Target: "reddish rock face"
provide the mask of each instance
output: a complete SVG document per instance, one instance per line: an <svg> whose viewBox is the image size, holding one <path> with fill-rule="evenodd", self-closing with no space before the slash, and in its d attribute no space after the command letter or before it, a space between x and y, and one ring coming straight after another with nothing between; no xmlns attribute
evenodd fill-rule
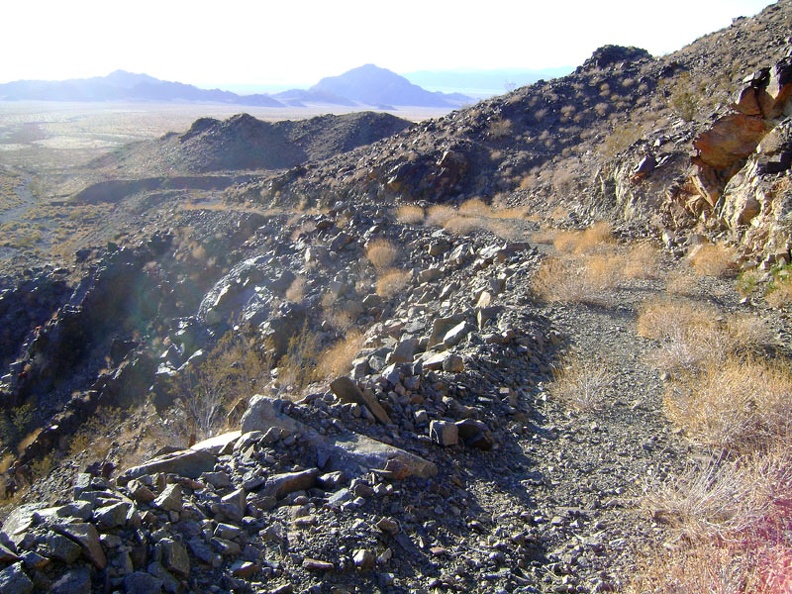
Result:
<svg viewBox="0 0 792 594"><path fill-rule="evenodd" d="M694 160L694 164L701 164L710 166L718 170L731 170L737 162L744 160L755 151L756 147L767 132L772 129L772 125L762 118L741 114L736 114L722 118L715 123L710 130L700 135L693 144L698 153Z"/></svg>

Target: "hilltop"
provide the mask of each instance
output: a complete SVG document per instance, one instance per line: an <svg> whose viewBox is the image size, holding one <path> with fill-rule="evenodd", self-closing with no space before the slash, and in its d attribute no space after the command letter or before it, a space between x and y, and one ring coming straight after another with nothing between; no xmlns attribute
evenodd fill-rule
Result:
<svg viewBox="0 0 792 594"><path fill-rule="evenodd" d="M603 46L574 71L416 124L373 112L270 124L242 113L227 120L200 118L187 130L129 146L68 170L3 171L4 274L0 294L0 377L4 518L0 539L0 591L27 592L519 592L777 592L789 589L789 403L792 396L790 154L792 0L783 1L659 59L636 47ZM341 93L345 81L324 80L319 92Z"/></svg>

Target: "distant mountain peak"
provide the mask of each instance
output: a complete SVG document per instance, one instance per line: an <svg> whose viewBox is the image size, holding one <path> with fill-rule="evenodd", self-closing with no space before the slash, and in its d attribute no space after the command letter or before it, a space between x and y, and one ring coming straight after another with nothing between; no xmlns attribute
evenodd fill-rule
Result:
<svg viewBox="0 0 792 594"><path fill-rule="evenodd" d="M350 70L340 75L322 78L317 84L310 88L310 92L342 97L367 105L389 105L439 107L452 107L459 106L460 102L458 97L428 91L412 83L408 79L389 70L370 63Z"/></svg>

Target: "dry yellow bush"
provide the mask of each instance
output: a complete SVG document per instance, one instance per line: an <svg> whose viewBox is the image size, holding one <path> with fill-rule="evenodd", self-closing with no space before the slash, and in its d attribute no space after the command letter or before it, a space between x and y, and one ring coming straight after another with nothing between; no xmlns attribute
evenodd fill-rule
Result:
<svg viewBox="0 0 792 594"><path fill-rule="evenodd" d="M660 341L659 348L650 355L650 361L658 368L673 372L684 372L694 375L707 366L715 365L733 355L750 353L773 343L774 339L767 325L758 317L747 315L734 315L725 317L714 307L689 301L664 299L648 302L641 307L635 328L639 336Z"/></svg>
<svg viewBox="0 0 792 594"><path fill-rule="evenodd" d="M792 576L789 572L789 547L782 535L792 513L788 504L792 496L792 455L784 442L767 449L731 460L716 459L697 467L691 467L659 484L651 485L640 505L651 514L654 520L668 524L680 532L679 549L658 554L654 551L637 573L627 592L653 592L714 592L765 593L788 592L792 582ZM697 588L698 583L707 586L703 589ZM692 558L698 563L688 564ZM738 585L738 589L724 588Z"/></svg>
<svg viewBox="0 0 792 594"><path fill-rule="evenodd" d="M696 593L743 594L748 591L744 589L748 572L745 556L715 542L699 543L694 546L675 551L653 551L631 576L631 580L624 590L625 594L669 594Z"/></svg>
<svg viewBox="0 0 792 594"><path fill-rule="evenodd" d="M622 280L621 267L621 259L611 254L593 254L585 256L571 255L545 259L532 279L531 288L536 295L549 302L583 302L595 300L598 294L617 285Z"/></svg>
<svg viewBox="0 0 792 594"><path fill-rule="evenodd" d="M425 212L422 207L415 205L411 205L403 205L398 208L396 212L396 217L399 222L403 224L419 224L423 222L425 217Z"/></svg>
<svg viewBox="0 0 792 594"><path fill-rule="evenodd" d="M688 538L699 540L710 538L716 534L743 528L743 523L747 518L743 514L743 503L751 494L751 485L741 480L738 466L732 461L721 461L709 460L702 466L690 466L679 474L668 478L661 484L652 486L641 500L641 507L650 513L654 520L673 526L683 531Z"/></svg>
<svg viewBox="0 0 792 594"><path fill-rule="evenodd" d="M528 219L528 207L524 206L520 207L499 207L493 208L490 214L491 217L497 219Z"/></svg>
<svg viewBox="0 0 792 594"><path fill-rule="evenodd" d="M711 276L720 277L727 276L734 273L738 267L737 253L734 248L720 244L701 244L693 249L688 256L690 264L695 273L704 276Z"/></svg>
<svg viewBox="0 0 792 594"><path fill-rule="evenodd" d="M489 206L479 198L473 198L466 201L460 205L458 212L462 215L470 217L478 217L487 218L491 216L492 212Z"/></svg>
<svg viewBox="0 0 792 594"><path fill-rule="evenodd" d="M666 281L666 291L670 294L684 296L692 296L698 291L699 278L689 270L677 270L668 274Z"/></svg>
<svg viewBox="0 0 792 594"><path fill-rule="evenodd" d="M699 334L705 331L709 332L718 316L718 310L711 306L699 304L688 301L664 299L645 302L639 310L639 315L637 321L637 332L639 336L657 340L664 340L677 336L678 329L683 329L686 333Z"/></svg>
<svg viewBox="0 0 792 594"><path fill-rule="evenodd" d="M319 360L319 371L320 375L327 377L339 376L348 372L354 359L360 351L363 346L365 338L361 332L353 330L323 353Z"/></svg>
<svg viewBox="0 0 792 594"><path fill-rule="evenodd" d="M433 205L428 210L425 224L432 226L442 226L450 219L457 216L457 212L453 207L445 205Z"/></svg>
<svg viewBox="0 0 792 594"><path fill-rule="evenodd" d="M659 277L660 254L657 248L649 243L643 242L630 247L628 251L624 256L623 274L626 278L635 279L651 279Z"/></svg>
<svg viewBox="0 0 792 594"><path fill-rule="evenodd" d="M388 240L380 238L370 241L366 247L366 257L377 270L384 270L389 268L396 260L398 256L398 248Z"/></svg>
<svg viewBox="0 0 792 594"><path fill-rule="evenodd" d="M411 275L409 272L393 268L382 273L379 277L377 281L376 293L381 297L387 299L395 296L406 287L411 279Z"/></svg>
<svg viewBox="0 0 792 594"><path fill-rule="evenodd" d="M616 376L614 372L604 363L577 355L573 355L566 360L561 367L554 375L554 380L549 388L551 396L573 409L583 412L595 411L603 407L612 391L612 385Z"/></svg>
<svg viewBox="0 0 792 594"><path fill-rule="evenodd" d="M299 390L320 379L318 371L318 364L321 353L319 337L306 326L289 340L286 354L279 360L277 368L278 372L278 379L285 385L291 385Z"/></svg>
<svg viewBox="0 0 792 594"><path fill-rule="evenodd" d="M755 450L774 440L788 437L792 428L792 417L789 412L792 401L792 373L788 366L753 358L729 357L709 366L695 378L685 378L669 385L664 398L666 413L670 420L683 429L690 438L705 445L738 453Z"/></svg>
<svg viewBox="0 0 792 594"><path fill-rule="evenodd" d="M581 231L560 231L556 232L553 242L554 247L560 252L565 253L569 253L582 254L600 250L612 245L615 242L610 224L605 221L598 221L588 228Z"/></svg>
<svg viewBox="0 0 792 594"><path fill-rule="evenodd" d="M778 308L783 308L792 304L792 275L792 271L785 267L772 281L765 295L765 300L771 307Z"/></svg>
<svg viewBox="0 0 792 594"><path fill-rule="evenodd" d="M475 230L485 228L488 220L476 217L460 216L453 216L444 222L443 228L450 233L456 235L465 235Z"/></svg>

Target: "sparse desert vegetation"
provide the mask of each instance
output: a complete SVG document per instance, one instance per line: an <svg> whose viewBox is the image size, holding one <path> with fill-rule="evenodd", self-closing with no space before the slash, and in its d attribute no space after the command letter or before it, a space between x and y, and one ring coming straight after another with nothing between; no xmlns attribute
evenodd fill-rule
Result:
<svg viewBox="0 0 792 594"><path fill-rule="evenodd" d="M570 75L520 88L412 127L386 113L273 124L242 113L223 120L166 112L182 125L158 139L146 114L120 116L125 124L67 138L86 118L67 107L47 121L0 122L0 254L4 273L0 280L0 487L2 519L13 515L0 575L42 591L67 578L92 581L92 589L173 591L504 592L631 592L773 594L790 590L792 466L789 450L792 365L787 90L770 109L772 86L751 75L762 68L783 69L792 1L781 0L776 7L658 59L637 48L603 47ZM69 529L90 535L90 548L70 542ZM732 150L734 130L745 143L739 155ZM743 92L742 112L729 105Z"/></svg>

